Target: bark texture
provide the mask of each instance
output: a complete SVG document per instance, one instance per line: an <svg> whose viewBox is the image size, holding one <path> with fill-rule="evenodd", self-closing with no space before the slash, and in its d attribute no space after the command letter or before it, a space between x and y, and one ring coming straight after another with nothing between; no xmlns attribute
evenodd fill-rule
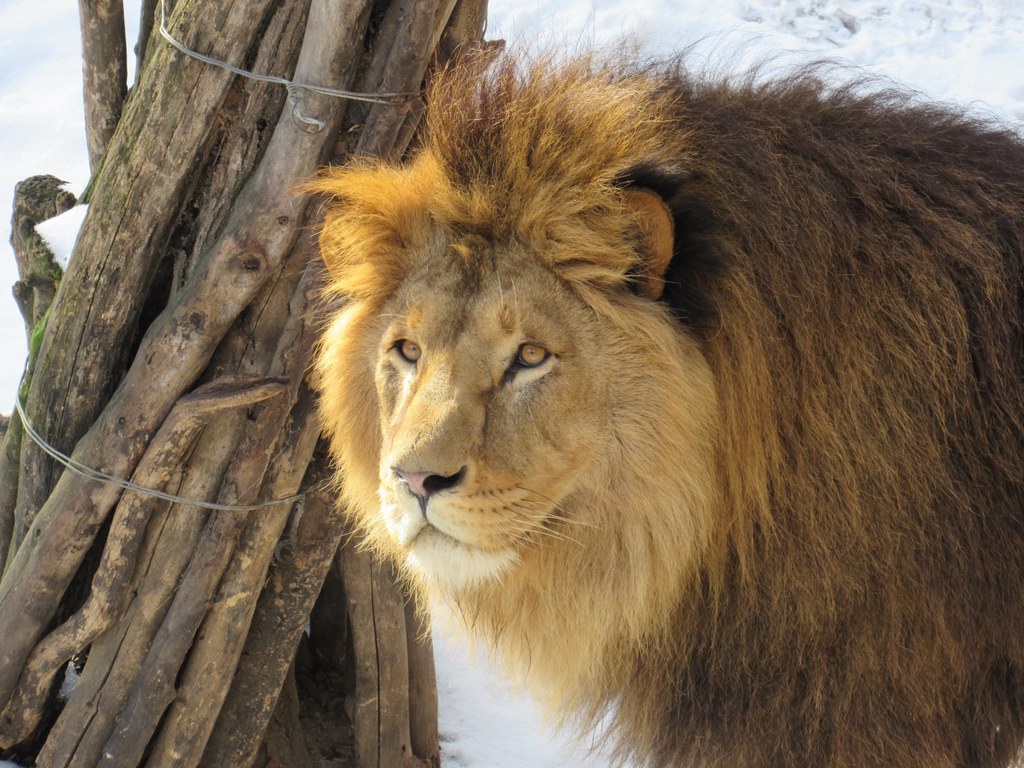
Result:
<svg viewBox="0 0 1024 768"><path fill-rule="evenodd" d="M432 656L425 629L391 574L347 541L344 519L331 488L307 371L318 329L320 269L312 238L318 209L290 191L323 164L362 154L401 157L423 111L419 96L353 108L347 100L303 91L300 110L326 124L319 133L298 121L283 89L186 57L153 32L157 3L144 3L138 79L125 100L123 50L109 40L124 23L120 3L81 0L86 98L94 174L89 211L65 275L34 266L32 244L23 246L22 308L35 339L22 391L28 424L75 464L132 482L128 489L53 460L14 420L3 439L0 475L0 753L46 766L422 766L439 764ZM429 69L481 35L485 3L447 0L250 0L179 0L169 8L171 33L190 48L253 71L345 90L419 92ZM55 694L69 661L81 673L66 701ZM55 213L73 202L49 182L39 187ZM32 274L50 274L49 294ZM30 223L15 229L30 244Z"/></svg>
<svg viewBox="0 0 1024 768"><path fill-rule="evenodd" d="M127 63L123 1L119 0L79 0L80 25L82 33L83 85L86 119L86 134L90 165L94 169L98 166L117 125L127 90Z"/></svg>
<svg viewBox="0 0 1024 768"><path fill-rule="evenodd" d="M15 255L19 278L12 291L24 319L28 346L33 353L40 343L46 317L63 274L52 253L34 226L70 209L76 202L74 195L62 188L64 183L53 175L33 176L17 184L14 191L11 244ZM14 542L15 510L18 488L20 451L23 432L20 419L16 413L6 424L0 442L0 576L4 571ZM31 356L26 368L26 376L31 377L32 363Z"/></svg>

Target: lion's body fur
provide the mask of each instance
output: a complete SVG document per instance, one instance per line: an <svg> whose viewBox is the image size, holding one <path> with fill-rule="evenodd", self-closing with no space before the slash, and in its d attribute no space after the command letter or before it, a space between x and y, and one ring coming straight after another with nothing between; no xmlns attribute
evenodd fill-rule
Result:
<svg viewBox="0 0 1024 768"><path fill-rule="evenodd" d="M592 724L614 705L612 733L624 753L656 766L1003 766L1019 755L1024 737L1024 143L1014 134L891 93L826 87L807 74L774 84L705 84L672 68L625 71L582 61L566 66L497 64L487 75L447 74L433 90L424 142L413 162L399 169L371 166L338 171L317 183L343 203L328 216L321 242L336 290L351 297L325 338L319 363L325 419L344 478L346 502L376 548L400 562L405 556L379 519L382 452L396 451L388 430L403 431L401 394L393 404L375 380L383 313L424 284L447 316L484 317L482 301L423 276L441 265L480 283L522 280L521 291L568 305L602 357L579 366L602 387L554 405L552 413L592 408L572 430L589 444L570 466L586 465L556 497L558 514L500 577L459 585L452 596L468 624L566 714ZM674 213L677 244L664 301L655 305L622 289L637 269L636 227L620 203L623 183L653 188ZM592 421L612 437L596 440Z"/></svg>

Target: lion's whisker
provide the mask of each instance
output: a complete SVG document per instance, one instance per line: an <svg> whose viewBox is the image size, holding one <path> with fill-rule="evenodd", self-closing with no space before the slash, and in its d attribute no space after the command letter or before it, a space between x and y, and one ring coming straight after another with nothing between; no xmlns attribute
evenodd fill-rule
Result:
<svg viewBox="0 0 1024 768"><path fill-rule="evenodd" d="M542 494L522 486L517 486L518 489L534 495L551 505L551 511L546 511L545 516L549 519L571 525L591 528L595 530L600 530L600 526L592 521L587 521L567 516L564 514L556 514L555 511L564 513L565 511L560 505ZM542 502L528 497L518 500L523 503L538 504Z"/></svg>
<svg viewBox="0 0 1024 768"><path fill-rule="evenodd" d="M526 527L519 526L520 530L530 534L534 534L546 536L556 539L570 542L584 547L584 543L562 531L557 531L543 524L548 520L542 520L540 524Z"/></svg>

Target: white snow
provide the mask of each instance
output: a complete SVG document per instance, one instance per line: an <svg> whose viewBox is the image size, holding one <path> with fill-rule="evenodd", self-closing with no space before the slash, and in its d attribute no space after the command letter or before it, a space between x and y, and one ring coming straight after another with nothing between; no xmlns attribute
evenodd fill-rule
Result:
<svg viewBox="0 0 1024 768"><path fill-rule="evenodd" d="M567 734L554 733L545 725L538 706L509 680L502 678L481 648L467 646L464 639L437 630L433 637L440 709L439 723L443 765L449 768L590 768L604 764L599 755L592 754ZM435 617L444 612L443 608L435 607Z"/></svg>
<svg viewBox="0 0 1024 768"><path fill-rule="evenodd" d="M57 263L62 269L66 269L79 231L88 209L88 205L76 205L64 213L38 224L35 229L42 237L53 253Z"/></svg>
<svg viewBox="0 0 1024 768"><path fill-rule="evenodd" d="M65 669L65 673L58 694L58 698L62 701L67 701L70 697L78 683L80 675L75 667L73 662L68 662Z"/></svg>
<svg viewBox="0 0 1024 768"><path fill-rule="evenodd" d="M584 48L630 37L645 51L664 55L695 43L697 54L690 59L721 71L770 58L775 66L824 57L847 62L909 86L930 98L961 103L1019 126L1024 117L1024 4L1019 0L619 0L492 0L488 37L502 37L517 46L560 44ZM61 0L0 0L0 240L8 241L13 184L31 174L50 173L68 181L70 190L79 193L88 179L81 101L79 29L74 4ZM566 735L549 732L533 703L501 680L483 658L469 659L460 645L441 635L435 638L445 764L462 768L602 768L610 763ZM25 344L22 323L8 288L17 277L12 253L6 250L0 261L0 409L9 412L23 363ZM73 227L66 220L43 228L47 238L64 237L58 247L67 253ZM138 1L128 2L129 47L134 44Z"/></svg>

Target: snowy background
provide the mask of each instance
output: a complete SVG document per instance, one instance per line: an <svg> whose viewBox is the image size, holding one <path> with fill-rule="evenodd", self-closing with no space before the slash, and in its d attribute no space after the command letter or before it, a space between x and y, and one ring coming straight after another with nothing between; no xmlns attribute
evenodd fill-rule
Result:
<svg viewBox="0 0 1024 768"><path fill-rule="evenodd" d="M908 86L929 98L966 104L975 110L1019 127L1024 123L1024 2L1018 0L612 0L492 0L488 36L516 44L564 42L573 47L600 46L626 37L636 41L645 52L666 53L697 43L697 56L691 59L719 71L769 59L778 67L824 57L850 63ZM59 175L77 195L89 179L82 113L79 30L75 4L62 0L0 0L0 241L0 401L0 412L10 412L25 354L24 326L8 288L17 280L13 254L7 246L14 183L36 173ZM436 640L444 765L465 768L600 768L609 763L567 735L549 731L530 700L500 680L485 660L471 659L463 645L439 635ZM127 0L129 49L135 42L138 0Z"/></svg>

